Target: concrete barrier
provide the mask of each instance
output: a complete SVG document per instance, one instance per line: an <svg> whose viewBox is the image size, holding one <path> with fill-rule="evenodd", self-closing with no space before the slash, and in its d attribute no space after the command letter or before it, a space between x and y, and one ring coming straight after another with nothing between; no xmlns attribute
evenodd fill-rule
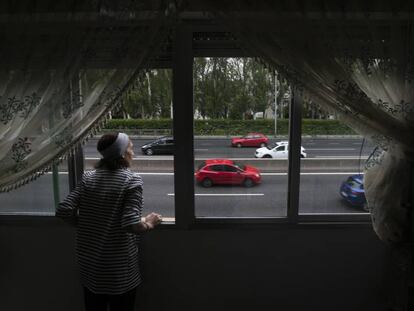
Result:
<svg viewBox="0 0 414 311"><path fill-rule="evenodd" d="M365 159L345 158L338 158L334 159L330 158L308 158L304 159L301 159L301 172L310 172L314 171L321 172L333 171L342 172L357 172L360 164L362 171ZM174 160L170 158L165 159L138 159L133 161L132 169L144 172L171 172L174 168ZM244 164L253 166L264 172L286 172L288 167L288 161L285 159L240 159L238 158L233 160ZM85 161L85 169L92 169L97 160L87 159ZM196 168L206 159L196 159L194 168Z"/></svg>

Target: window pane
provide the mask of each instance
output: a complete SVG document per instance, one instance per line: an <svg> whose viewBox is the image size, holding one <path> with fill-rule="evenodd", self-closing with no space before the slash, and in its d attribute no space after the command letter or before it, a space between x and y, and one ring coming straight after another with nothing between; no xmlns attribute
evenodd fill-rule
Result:
<svg viewBox="0 0 414 311"><path fill-rule="evenodd" d="M58 173L57 178L54 182L53 172L48 172L44 175L22 187L7 193L0 193L0 214L23 215L54 215L55 210L54 195L54 183L56 188L59 192L60 199L63 199L68 193L68 186L69 188L66 160L60 165L58 167Z"/></svg>
<svg viewBox="0 0 414 311"><path fill-rule="evenodd" d="M195 128L194 147L196 176L195 195L195 217L285 217L287 209L287 151L278 152L276 142L287 141L288 108L279 99L278 110L277 136L275 139L274 102L275 83L273 74L265 69L262 65L249 58L194 58L194 120Z"/></svg>
<svg viewBox="0 0 414 311"><path fill-rule="evenodd" d="M300 201L299 214L336 214L365 213L366 202L363 186L363 172L364 164L374 146L338 120L335 115L326 113L313 103L304 101L304 117L302 121L302 148L301 170Z"/></svg>
<svg viewBox="0 0 414 311"><path fill-rule="evenodd" d="M143 188L144 204L143 214L145 215L151 212L161 213L165 220L171 220L175 217L174 208L174 141L172 135L172 91L171 87L172 71L168 69L157 69L149 72L138 88L131 91L125 96L122 109L118 112L112 114L112 119L107 123L106 129L99 134L122 131L127 133L132 141L135 155L131 169L139 174L143 179L144 184ZM96 145L100 135L89 141L85 148L85 154L87 169L91 169L100 157L96 149Z"/></svg>

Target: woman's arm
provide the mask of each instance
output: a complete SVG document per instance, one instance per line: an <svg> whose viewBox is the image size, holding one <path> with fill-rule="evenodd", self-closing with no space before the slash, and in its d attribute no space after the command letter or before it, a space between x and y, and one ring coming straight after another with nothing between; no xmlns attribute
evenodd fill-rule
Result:
<svg viewBox="0 0 414 311"><path fill-rule="evenodd" d="M60 218L69 224L75 226L77 225L78 215L78 211L81 194L83 191L83 179L72 192L66 197L64 201L60 203L55 212L55 216Z"/></svg>
<svg viewBox="0 0 414 311"><path fill-rule="evenodd" d="M122 225L126 231L134 233L141 233L152 229L161 222L161 215L154 213L152 213L146 216L142 222L141 217L143 205L143 183L141 177L137 175L134 175L129 182L126 189L123 211L122 218Z"/></svg>

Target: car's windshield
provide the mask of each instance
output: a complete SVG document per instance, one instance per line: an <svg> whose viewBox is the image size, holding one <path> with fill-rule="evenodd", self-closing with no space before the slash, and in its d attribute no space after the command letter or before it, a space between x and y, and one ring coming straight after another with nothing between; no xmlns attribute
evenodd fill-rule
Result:
<svg viewBox="0 0 414 311"><path fill-rule="evenodd" d="M352 178L348 178L347 183L350 187L359 189L363 189L363 184L362 184L356 180Z"/></svg>
<svg viewBox="0 0 414 311"><path fill-rule="evenodd" d="M203 168L206 164L206 163L207 162L203 161L199 164L198 168L199 170Z"/></svg>
<svg viewBox="0 0 414 311"><path fill-rule="evenodd" d="M234 166L235 166L240 169L243 170L245 170L246 166L243 164L239 162L234 162Z"/></svg>
<svg viewBox="0 0 414 311"><path fill-rule="evenodd" d="M283 145L279 143L281 142L275 142L267 146L267 147L269 150L274 148L280 145Z"/></svg>

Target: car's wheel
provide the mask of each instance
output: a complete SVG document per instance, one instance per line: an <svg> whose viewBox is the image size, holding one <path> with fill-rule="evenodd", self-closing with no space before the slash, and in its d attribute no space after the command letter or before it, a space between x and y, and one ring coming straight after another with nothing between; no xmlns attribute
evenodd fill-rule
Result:
<svg viewBox="0 0 414 311"><path fill-rule="evenodd" d="M252 179L248 178L246 178L243 183L244 186L246 187L250 187L254 186L254 183Z"/></svg>
<svg viewBox="0 0 414 311"><path fill-rule="evenodd" d="M302 158L304 158L304 155L302 154L299 156Z"/></svg>
<svg viewBox="0 0 414 311"><path fill-rule="evenodd" d="M146 155L153 155L153 150L150 148L145 151Z"/></svg>
<svg viewBox="0 0 414 311"><path fill-rule="evenodd" d="M204 178L206 179L203 179L201 183L203 187L206 187L207 188L212 186L213 184L212 180L208 178Z"/></svg>
<svg viewBox="0 0 414 311"><path fill-rule="evenodd" d="M239 148L243 147L242 146L241 143L237 143L236 147L237 146Z"/></svg>
<svg viewBox="0 0 414 311"><path fill-rule="evenodd" d="M260 145L260 147L265 147L268 145L266 143L262 142Z"/></svg>
<svg viewBox="0 0 414 311"><path fill-rule="evenodd" d="M263 158L272 158L271 155L267 154L263 155Z"/></svg>

